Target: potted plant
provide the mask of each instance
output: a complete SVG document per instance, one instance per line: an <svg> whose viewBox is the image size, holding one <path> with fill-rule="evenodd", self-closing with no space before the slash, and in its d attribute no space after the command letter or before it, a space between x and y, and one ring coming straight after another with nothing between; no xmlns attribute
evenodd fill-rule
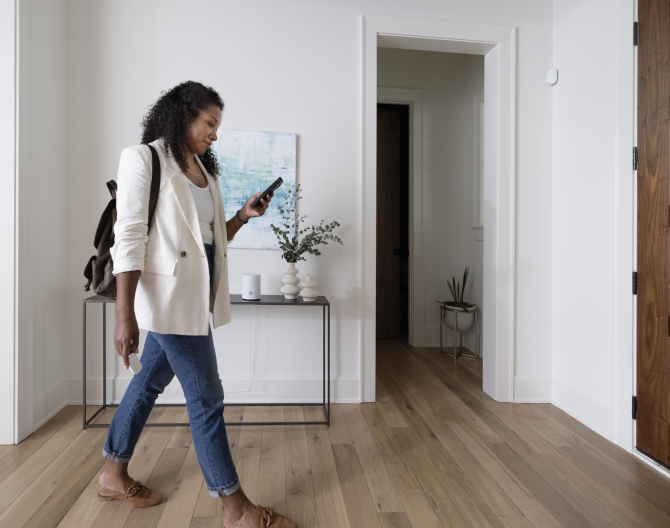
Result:
<svg viewBox="0 0 670 528"><path fill-rule="evenodd" d="M449 328L454 329L454 312L458 312L457 321L458 331L463 331L469 329L474 320L474 316L473 312L476 308L476 304L471 303L464 301L464 292L469 274L469 268L466 266L463 278L463 283L462 288L460 282L456 282L455 277L452 277L452 282L448 282L448 284L453 301L435 301L449 309L445 311L445 322Z"/></svg>
<svg viewBox="0 0 670 528"><path fill-rule="evenodd" d="M297 277L298 270L294 265L301 260L306 261L304 254L309 253L317 256L322 254L316 246L326 245L331 241L343 244L342 240L333 234L333 230L340 225L336 220L324 225L325 220L321 220L319 225L300 228L300 223L305 222L306 214L296 220L296 202L303 198L299 195L301 191L299 183L293 192L289 189L286 195L284 204L277 206L282 219L279 227L271 223L271 228L278 239L279 245L283 252L282 257L287 263L287 267L283 270L285 275L282 281L285 285L280 289L287 299L295 299L301 289L297 286L300 281ZM310 296L317 292L310 287Z"/></svg>

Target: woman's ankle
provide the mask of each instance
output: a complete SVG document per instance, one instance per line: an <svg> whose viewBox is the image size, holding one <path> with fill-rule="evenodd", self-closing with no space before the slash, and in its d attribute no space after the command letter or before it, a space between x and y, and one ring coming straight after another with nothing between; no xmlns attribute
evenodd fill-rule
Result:
<svg viewBox="0 0 670 528"><path fill-rule="evenodd" d="M228 517L229 515L235 518L251 510L255 509L255 505L249 500L241 487L233 493L233 494L221 497L224 509L224 517Z"/></svg>
<svg viewBox="0 0 670 528"><path fill-rule="evenodd" d="M110 459L107 462L99 478L99 483L106 488L115 491L124 492L124 486L129 477L127 469L128 464L118 463Z"/></svg>

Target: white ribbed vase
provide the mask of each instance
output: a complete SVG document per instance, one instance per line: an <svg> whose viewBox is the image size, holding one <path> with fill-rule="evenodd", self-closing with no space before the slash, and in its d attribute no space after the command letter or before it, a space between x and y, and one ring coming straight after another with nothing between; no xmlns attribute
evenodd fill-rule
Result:
<svg viewBox="0 0 670 528"><path fill-rule="evenodd" d="M291 263L289 262L284 270L285 275L282 279L284 286L279 290L284 294L286 299L296 299L296 297L300 291L298 285L300 281L297 277L299 270L295 268L295 263Z"/></svg>
<svg viewBox="0 0 670 528"><path fill-rule="evenodd" d="M301 285L303 289L300 291L300 295L305 302L314 302L318 294L316 287L319 285L313 280L313 276L307 275L305 280L303 281Z"/></svg>

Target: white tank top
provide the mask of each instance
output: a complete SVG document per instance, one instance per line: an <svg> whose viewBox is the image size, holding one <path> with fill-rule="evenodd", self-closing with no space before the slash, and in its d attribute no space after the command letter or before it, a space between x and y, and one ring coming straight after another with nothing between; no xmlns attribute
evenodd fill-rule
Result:
<svg viewBox="0 0 670 528"><path fill-rule="evenodd" d="M209 187L201 188L196 185L187 177L190 189L193 196L196 207L203 243L210 244L214 244L214 237L212 228L214 219L214 205L211 193Z"/></svg>

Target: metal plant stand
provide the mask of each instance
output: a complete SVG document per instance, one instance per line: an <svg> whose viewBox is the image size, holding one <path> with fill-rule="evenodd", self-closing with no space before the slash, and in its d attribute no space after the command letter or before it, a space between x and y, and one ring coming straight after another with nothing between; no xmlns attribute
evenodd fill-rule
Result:
<svg viewBox="0 0 670 528"><path fill-rule="evenodd" d="M475 353L463 352L463 331L458 329L458 313L463 311L462 310L452 307L440 304L440 352L445 352L453 355L455 360L462 356L462 357L475 359L479 358L479 339L480 335L479 322L479 312L478 308L473 308L474 314L474 324L476 333L475 338ZM454 313L454 348L453 353L443 349L443 324L447 311L450 311ZM460 339L460 345L458 349L456 345L457 339L457 332Z"/></svg>
<svg viewBox="0 0 670 528"><path fill-rule="evenodd" d="M105 427L109 427L109 423L91 423L105 408L118 407L118 404L106 403L106 339L107 335L106 318L106 305L113 304L117 301L103 296L95 295L83 300L83 429ZM322 307L323 318L323 367L322 402L318 403L225 403L226 406L321 406L324 413L324 420L320 421L266 422L227 422L226 426L279 425L318 425L323 424L330 427L330 304L326 297L320 295L314 302L306 302L301 298L293 300L285 299L284 295L262 295L260 300L250 301L242 299L241 295L230 295L230 305L279 306ZM102 352L103 376L102 405L90 418L86 418L86 383L87 379L86 364L87 307L88 303L102 303L103 309L103 321ZM146 423L145 427L161 427L190 426L190 423ZM155 404L155 407L180 407L184 404Z"/></svg>

